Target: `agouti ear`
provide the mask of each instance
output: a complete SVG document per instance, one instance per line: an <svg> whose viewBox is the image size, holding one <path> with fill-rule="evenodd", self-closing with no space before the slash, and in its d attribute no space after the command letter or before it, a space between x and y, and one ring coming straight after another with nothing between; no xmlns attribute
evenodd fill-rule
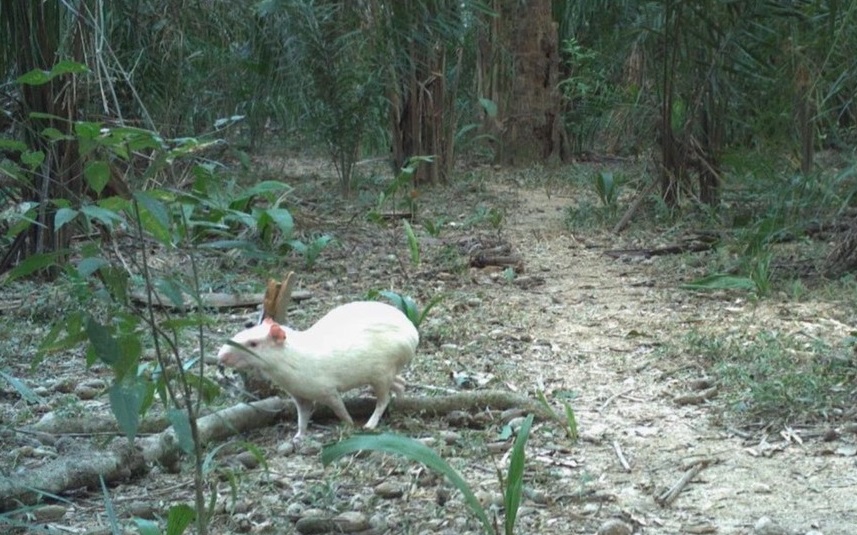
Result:
<svg viewBox="0 0 857 535"><path fill-rule="evenodd" d="M269 336L278 344L283 344L287 335L280 325L272 321L271 322Z"/></svg>

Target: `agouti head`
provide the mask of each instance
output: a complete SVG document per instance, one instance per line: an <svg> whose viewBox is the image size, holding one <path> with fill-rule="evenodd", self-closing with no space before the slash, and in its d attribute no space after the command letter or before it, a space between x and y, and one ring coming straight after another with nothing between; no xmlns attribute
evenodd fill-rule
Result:
<svg viewBox="0 0 857 535"><path fill-rule="evenodd" d="M236 369L243 369L253 366L253 359L263 358L272 350L283 350L286 339L286 331L271 318L266 318L262 323L254 327L242 331L221 347L218 354L219 364Z"/></svg>

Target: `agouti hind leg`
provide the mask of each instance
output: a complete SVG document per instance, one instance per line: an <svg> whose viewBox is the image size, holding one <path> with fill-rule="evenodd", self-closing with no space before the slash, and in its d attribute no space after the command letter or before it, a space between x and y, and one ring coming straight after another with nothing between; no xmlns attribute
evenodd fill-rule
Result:
<svg viewBox="0 0 857 535"><path fill-rule="evenodd" d="M313 411L314 405L312 401L307 399L298 397L293 395L292 397L297 409L298 421L298 433L293 437L293 441L299 441L306 434L310 417Z"/></svg>
<svg viewBox="0 0 857 535"><path fill-rule="evenodd" d="M321 401L331 408L336 416L349 425L353 425L353 421L344 404L341 397L338 392L329 395L329 396Z"/></svg>

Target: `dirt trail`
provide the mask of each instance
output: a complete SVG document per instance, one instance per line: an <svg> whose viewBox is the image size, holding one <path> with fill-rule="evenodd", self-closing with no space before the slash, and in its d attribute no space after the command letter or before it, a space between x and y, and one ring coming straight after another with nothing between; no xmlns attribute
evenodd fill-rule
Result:
<svg viewBox="0 0 857 535"><path fill-rule="evenodd" d="M572 390L579 395L573 402L584 439L571 455L594 480L593 487L612 493L617 500L607 507L638 524L644 533L753 533L753 526L764 515L788 530L781 533L806 533L814 529L828 535L857 533L857 472L855 458L833 454L839 445L853 441L853 435L827 444L818 438L787 441L775 428L764 439L761 435L743 439L710 421L715 412L698 405L680 406L672 401L676 395L692 392L686 380L704 373L692 354L678 360L665 358L656 348L693 330L708 332L777 329L787 332L810 332L812 336L843 336L846 326L825 316L825 304L764 301L760 304L695 295L677 289L676 280L664 280L664 270L657 260L629 263L601 255L610 246L609 236L600 243L585 244L562 226L562 210L570 200L546 196L542 191L514 192L520 203L509 223L509 238L524 256L531 271L544 276L547 284L515 306L527 306L533 337L551 342L554 351L530 353L530 377L543 379L547 390ZM711 461L669 507L657 506L655 497L679 480L692 462L703 458ZM630 471L623 470L612 444L617 443L630 465Z"/></svg>

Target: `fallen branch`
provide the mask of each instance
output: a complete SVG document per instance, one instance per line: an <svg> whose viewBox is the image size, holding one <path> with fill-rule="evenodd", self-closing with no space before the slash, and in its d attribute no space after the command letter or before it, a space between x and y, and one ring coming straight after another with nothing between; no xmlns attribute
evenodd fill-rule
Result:
<svg viewBox="0 0 857 535"><path fill-rule="evenodd" d="M45 493L56 495L68 490L84 487L91 489L97 488L100 476L108 483L133 478L146 473L150 464L157 463L173 470L182 455L172 427L157 434L140 438L131 446L125 438L118 437L106 449L54 460L31 470L17 473L15 477L0 479L0 512L24 505L36 503ZM396 398L389 409L389 415L441 416L454 411L482 411L489 409L500 411L515 408L534 414L541 419L564 424L536 401L503 391L473 391L444 396ZM197 422L200 440L203 445L224 440L234 435L271 425L283 418L296 422L296 413L293 403L280 397L272 397L252 403L242 403L200 418ZM367 418L375 409L375 400L371 398L352 398L345 401L348 412L360 419ZM330 409L320 405L312 419L317 422L336 418Z"/></svg>
<svg viewBox="0 0 857 535"><path fill-rule="evenodd" d="M211 308L230 308L253 307L257 306L264 300L264 294L259 293L243 294L223 293L201 293L200 298L204 307ZM183 303L180 305L175 303L167 296L156 291L153 295L153 305L162 308L176 310L181 310L195 307L192 297L182 293ZM146 304L148 300L144 291L131 292L131 300L137 303ZM291 299L297 301L310 299L313 295L307 291L294 291L291 295Z"/></svg>
<svg viewBox="0 0 857 535"><path fill-rule="evenodd" d="M656 502L663 507L670 505L676 499L680 493L692 479L711 463L711 460L702 459L695 462L675 484L669 489L656 497Z"/></svg>

